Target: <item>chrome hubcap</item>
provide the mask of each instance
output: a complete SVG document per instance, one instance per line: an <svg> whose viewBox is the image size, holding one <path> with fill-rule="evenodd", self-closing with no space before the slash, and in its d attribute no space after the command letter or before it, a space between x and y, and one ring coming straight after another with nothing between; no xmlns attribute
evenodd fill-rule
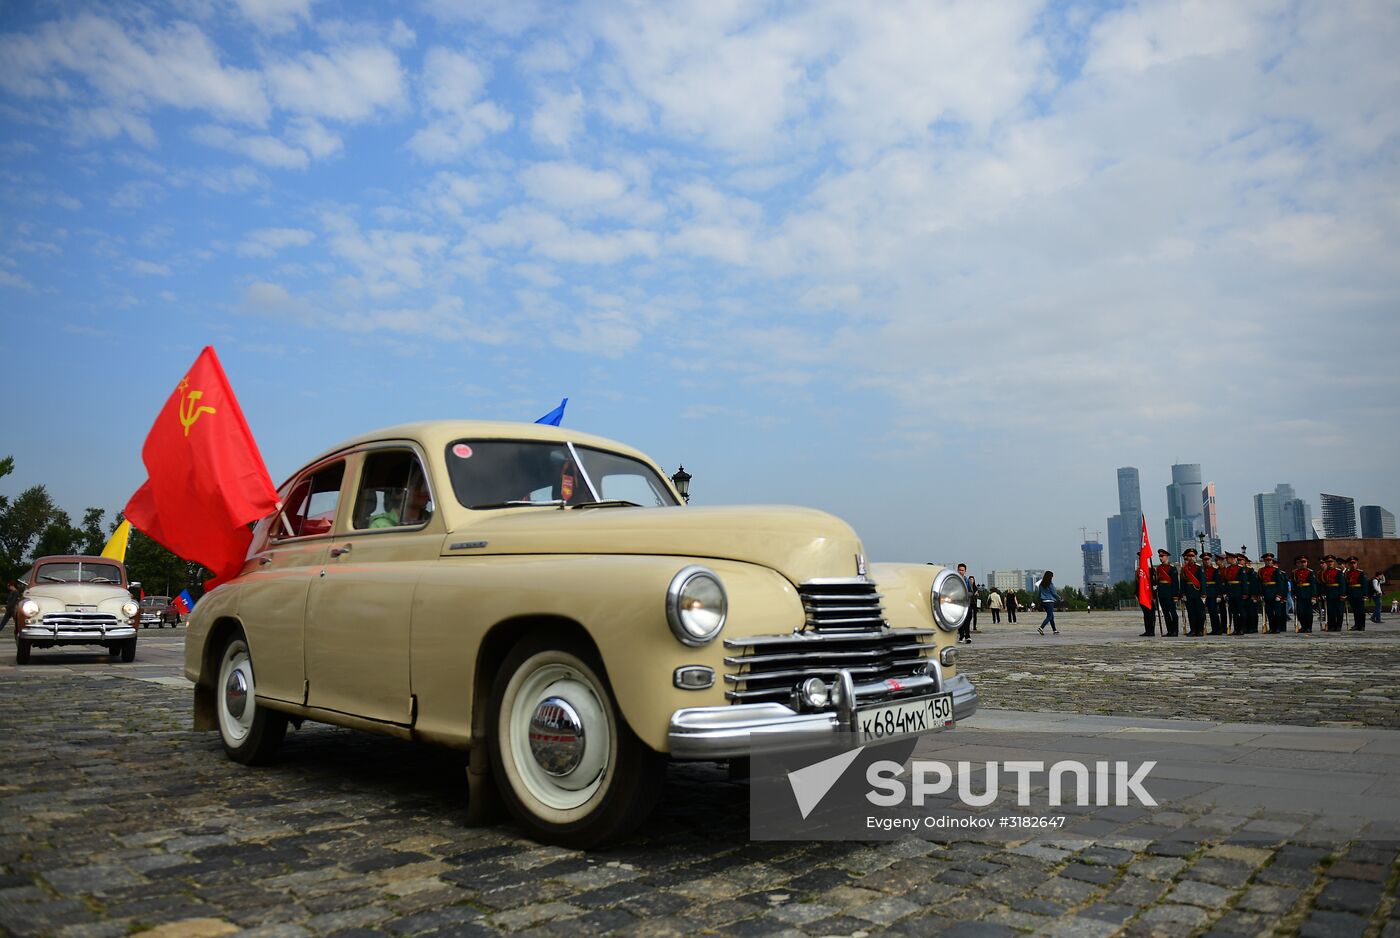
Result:
<svg viewBox="0 0 1400 938"><path fill-rule="evenodd" d="M528 732L529 747L534 760L545 773L556 778L568 775L578 768L582 760L585 746L585 733L582 720L576 710L565 699L551 695L538 704L531 719Z"/></svg>
<svg viewBox="0 0 1400 938"><path fill-rule="evenodd" d="M235 719L242 718L247 704L247 684L242 672L237 670L230 674L225 687L225 697L227 710Z"/></svg>

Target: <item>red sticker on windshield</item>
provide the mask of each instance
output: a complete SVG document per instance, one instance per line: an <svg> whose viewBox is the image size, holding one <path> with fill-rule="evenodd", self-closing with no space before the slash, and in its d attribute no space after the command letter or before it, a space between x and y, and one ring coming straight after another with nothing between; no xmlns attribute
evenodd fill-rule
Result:
<svg viewBox="0 0 1400 938"><path fill-rule="evenodd" d="M458 443L453 446L452 451L453 455L464 459L472 457L473 452L470 446L464 443Z"/></svg>

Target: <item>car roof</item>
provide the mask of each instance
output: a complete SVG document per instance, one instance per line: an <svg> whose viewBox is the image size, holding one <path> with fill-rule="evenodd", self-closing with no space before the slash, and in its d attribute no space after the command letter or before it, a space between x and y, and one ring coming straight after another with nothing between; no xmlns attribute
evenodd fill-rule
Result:
<svg viewBox="0 0 1400 938"><path fill-rule="evenodd" d="M571 429L541 424L497 421L461 420L443 420L407 423L371 431L349 439L327 450L303 464L303 468L355 447L375 442L407 439L418 441L427 451L442 451L449 443L459 439L485 440L498 439L557 442L570 441L580 445L592 446L635 457L647 463L653 462L641 451L613 440ZM288 479L301 472L299 467Z"/></svg>

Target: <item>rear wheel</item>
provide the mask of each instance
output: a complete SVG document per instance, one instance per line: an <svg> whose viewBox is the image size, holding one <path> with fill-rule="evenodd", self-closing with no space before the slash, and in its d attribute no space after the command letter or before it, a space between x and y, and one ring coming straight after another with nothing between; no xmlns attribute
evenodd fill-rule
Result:
<svg viewBox="0 0 1400 938"><path fill-rule="evenodd" d="M226 643L220 657L220 665L215 691L218 725L224 748L230 758L243 764L260 764L272 760L285 734L287 722L286 715L268 709L258 702L253 668L247 642L241 634L236 634Z"/></svg>
<svg viewBox="0 0 1400 938"><path fill-rule="evenodd" d="M28 640L16 637L16 665L28 664L30 657L30 644Z"/></svg>
<svg viewBox="0 0 1400 938"><path fill-rule="evenodd" d="M492 694L489 746L497 785L513 815L539 841L584 849L627 835L652 811L660 792L666 758L643 745L619 714L594 651L577 641L537 637L520 642L506 658Z"/></svg>

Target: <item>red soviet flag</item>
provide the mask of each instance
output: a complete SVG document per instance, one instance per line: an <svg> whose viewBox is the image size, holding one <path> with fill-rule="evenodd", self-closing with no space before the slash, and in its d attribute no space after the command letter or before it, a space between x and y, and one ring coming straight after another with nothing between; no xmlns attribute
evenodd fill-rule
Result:
<svg viewBox="0 0 1400 938"><path fill-rule="evenodd" d="M205 586L211 586L238 573L252 538L248 524L273 512L277 506L277 494L250 430L212 347L205 347L159 413L142 449L142 456L149 480L132 496L124 511L132 524L181 557L201 563L216 574Z"/></svg>
<svg viewBox="0 0 1400 938"><path fill-rule="evenodd" d="M1152 552L1144 516L1140 516L1141 520L1141 543L1138 555L1137 576L1138 597L1141 606L1151 609L1153 605L1151 575Z"/></svg>

